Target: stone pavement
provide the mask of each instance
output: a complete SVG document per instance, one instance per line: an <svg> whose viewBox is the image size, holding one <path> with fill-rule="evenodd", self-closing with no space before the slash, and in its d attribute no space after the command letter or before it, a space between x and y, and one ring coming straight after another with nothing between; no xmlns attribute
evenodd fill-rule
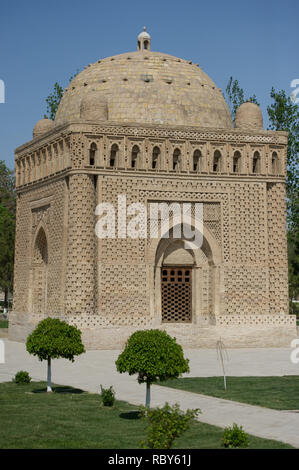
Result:
<svg viewBox="0 0 299 470"><path fill-rule="evenodd" d="M199 418L203 422L223 427L234 422L243 426L248 433L261 437L283 441L299 448L299 412L293 411L278 411L234 402L154 385L152 389L152 406L162 405L167 401L171 403L178 402L182 408L199 408L203 411ZM135 377L117 373L114 363L120 351L111 350L97 351L93 350L86 353L76 359L74 363L64 360L53 360L52 377L54 383L74 386L92 392L99 392L100 384L107 386L113 385L118 399L124 400L136 405L143 404L145 399L145 385L138 385ZM228 351L229 360L226 364L227 375L234 376L246 376L299 375L299 364L293 364L290 360L290 349L280 348L278 349L233 349ZM46 380L46 362L42 363L27 353L23 344L5 340L5 364L0 364L0 381L10 381L17 371L22 369L28 371L34 380ZM190 359L190 376L210 376L221 375L221 370L217 358L216 351L211 349L185 350L185 356Z"/></svg>

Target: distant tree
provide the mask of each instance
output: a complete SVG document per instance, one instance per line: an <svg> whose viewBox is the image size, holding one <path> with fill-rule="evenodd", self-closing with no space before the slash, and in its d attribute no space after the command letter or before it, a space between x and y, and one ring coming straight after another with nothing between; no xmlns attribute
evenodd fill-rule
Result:
<svg viewBox="0 0 299 470"><path fill-rule="evenodd" d="M228 82L226 89L226 99L229 106L233 121L234 123L235 121L235 117L237 108L242 104L247 101L249 101L255 103L259 105L255 94L246 99L245 98L244 91L239 85L239 84L238 80L233 80L233 77L231 76Z"/></svg>
<svg viewBox="0 0 299 470"><path fill-rule="evenodd" d="M272 87L270 95L273 101L271 105L267 107L270 124L270 129L278 131L288 131L287 162L287 205L288 229L292 231L298 229L299 217L299 204L298 181L298 171L299 133L299 106L293 102L284 90L277 91Z"/></svg>
<svg viewBox="0 0 299 470"><path fill-rule="evenodd" d="M15 229L15 215L13 214L5 207L0 202L0 288L4 293L4 306L6 310L8 307L8 293L13 291L13 280L14 258L14 251Z"/></svg>
<svg viewBox="0 0 299 470"><path fill-rule="evenodd" d="M16 201L14 185L14 172L7 167L4 161L0 160L0 288L4 293L4 306L6 310L8 307L8 295L13 289L13 277L14 255L15 223L15 211Z"/></svg>
<svg viewBox="0 0 299 470"><path fill-rule="evenodd" d="M51 359L63 358L74 361L74 356L82 354L85 350L84 346L81 340L81 332L78 328L58 319L48 317L40 322L32 333L28 337L26 343L26 348L29 353L38 357L40 361L47 360L48 367L47 370L47 391L52 392L51 383Z"/></svg>
<svg viewBox="0 0 299 470"><path fill-rule="evenodd" d="M150 407L150 385L157 380L164 381L171 378L178 378L182 373L189 372L188 359L184 358L183 350L181 346L176 343L176 339L171 337L164 331L154 329L149 330L142 330L134 332L127 341L124 351L119 356L116 362L117 369L120 373L127 372L131 375L138 373L138 383L146 383L146 399L145 406Z"/></svg>
<svg viewBox="0 0 299 470"><path fill-rule="evenodd" d="M54 85L54 91L46 98L47 108L48 118L52 120L54 120L60 102L63 95L63 88L56 82Z"/></svg>
<svg viewBox="0 0 299 470"><path fill-rule="evenodd" d="M47 112L48 114L44 116L47 117L52 120L54 120L56 115L56 113L64 92L63 88L60 86L58 82L57 81L54 85L54 89L52 93L46 98L47 108ZM69 81L70 82L78 75L79 71L78 69L70 78Z"/></svg>
<svg viewBox="0 0 299 470"><path fill-rule="evenodd" d="M15 193L15 186L14 171L8 168L3 160L0 160L0 202L2 206L7 208L12 214L15 214L15 204L16 200Z"/></svg>

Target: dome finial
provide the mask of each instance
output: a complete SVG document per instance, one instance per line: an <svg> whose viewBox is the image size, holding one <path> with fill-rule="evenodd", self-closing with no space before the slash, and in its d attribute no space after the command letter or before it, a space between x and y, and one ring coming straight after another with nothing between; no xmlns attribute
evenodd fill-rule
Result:
<svg viewBox="0 0 299 470"><path fill-rule="evenodd" d="M150 35L146 32L146 28L144 25L143 30L143 32L142 32L138 35L137 48L138 51L150 50L151 43L151 39Z"/></svg>

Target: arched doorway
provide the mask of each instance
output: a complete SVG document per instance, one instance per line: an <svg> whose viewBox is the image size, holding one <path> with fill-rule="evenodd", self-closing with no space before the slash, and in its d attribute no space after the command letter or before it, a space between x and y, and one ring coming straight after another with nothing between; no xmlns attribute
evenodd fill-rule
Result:
<svg viewBox="0 0 299 470"><path fill-rule="evenodd" d="M165 251L161 268L161 296L162 318L162 323L174 323L178 322L187 323L192 321L192 269L194 265L194 255L190 251L185 249L182 240L174 240L169 245Z"/></svg>
<svg viewBox="0 0 299 470"><path fill-rule="evenodd" d="M48 245L46 235L42 226L38 232L35 241L33 251L32 276L32 302L31 300L32 308L32 312L36 314L46 314L47 294L47 278L48 256Z"/></svg>
<svg viewBox="0 0 299 470"><path fill-rule="evenodd" d="M220 297L222 288L219 269L221 262L221 250L215 239L204 225L203 230L203 242L201 247L192 249L186 247L186 239L173 237L173 227L170 231L169 238L162 238L151 246L155 252L154 271L154 288L153 311L156 321L160 323L201 323L212 320L219 310Z"/></svg>

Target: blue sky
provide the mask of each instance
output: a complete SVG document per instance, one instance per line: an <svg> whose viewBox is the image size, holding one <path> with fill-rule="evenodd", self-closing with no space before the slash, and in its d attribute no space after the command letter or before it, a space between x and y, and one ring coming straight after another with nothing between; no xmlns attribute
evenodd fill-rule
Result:
<svg viewBox="0 0 299 470"><path fill-rule="evenodd" d="M63 87L67 86L70 76L88 64L107 56L135 50L137 36L145 24L152 38L152 50L168 53L198 63L223 91L230 76L238 79L247 96L255 93L261 105L267 127L266 108L270 101L269 93L272 86L291 92L290 83L292 79L299 78L298 45L299 0L207 1L191 0L106 1L84 0L38 0L14 0L0 4L0 79L4 80L6 87L6 102L0 105L0 160L5 160L10 168L14 166L14 149L32 138L32 127L46 112L45 98L52 92L54 83L58 81Z"/></svg>

